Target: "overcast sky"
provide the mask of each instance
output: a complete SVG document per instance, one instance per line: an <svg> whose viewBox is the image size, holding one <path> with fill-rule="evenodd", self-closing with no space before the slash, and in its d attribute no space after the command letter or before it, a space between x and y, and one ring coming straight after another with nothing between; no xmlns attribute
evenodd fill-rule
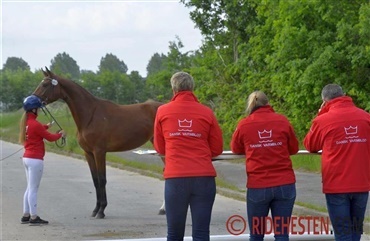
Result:
<svg viewBox="0 0 370 241"><path fill-rule="evenodd" d="M170 41L175 41L177 35L185 46L184 51L199 49L202 37L189 16L190 10L178 1L123 1L57 1L53 0L43 1L31 1L1 0L1 69L8 57L20 57L30 65L32 71L45 67L49 67L52 59L59 53L66 52L76 61L81 70L97 71L101 58L108 53L115 55L127 65L130 72L134 70L139 71L142 76L146 76L146 67L151 56L156 52L167 54Z"/></svg>

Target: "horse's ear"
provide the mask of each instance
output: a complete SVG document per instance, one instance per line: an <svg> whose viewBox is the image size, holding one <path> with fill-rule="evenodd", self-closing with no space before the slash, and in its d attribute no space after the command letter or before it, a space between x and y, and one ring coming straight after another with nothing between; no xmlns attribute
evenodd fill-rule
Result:
<svg viewBox="0 0 370 241"><path fill-rule="evenodd" d="M46 72L42 69L41 69L44 75L44 77L48 77L48 73Z"/></svg>
<svg viewBox="0 0 370 241"><path fill-rule="evenodd" d="M46 71L43 71L46 78L47 77L52 77L53 75L53 73L45 66Z"/></svg>

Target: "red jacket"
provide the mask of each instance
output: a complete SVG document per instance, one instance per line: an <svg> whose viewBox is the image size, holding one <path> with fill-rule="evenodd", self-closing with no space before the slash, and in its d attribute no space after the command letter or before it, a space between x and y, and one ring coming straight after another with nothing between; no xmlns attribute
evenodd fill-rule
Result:
<svg viewBox="0 0 370 241"><path fill-rule="evenodd" d="M313 121L311 128L304 140L304 145L307 150L311 152L317 152L322 150L322 161L321 165L322 171L323 193L336 193L365 192L370 191L370 114L361 109L356 107L350 97L344 96L333 99L325 105Z"/></svg>
<svg viewBox="0 0 370 241"><path fill-rule="evenodd" d="M55 141L62 137L62 134L59 133L53 134L47 131L48 127L47 125L43 125L36 120L37 116L29 111L27 114L26 140L24 144L25 152L23 157L39 159L43 160L45 154L45 150L43 138L49 141Z"/></svg>
<svg viewBox="0 0 370 241"><path fill-rule="evenodd" d="M215 116L211 109L199 103L195 95L189 91L183 91L176 94L170 102L159 107L156 116L154 134L154 147L158 153L165 156L165 163L164 178L207 176L216 176L216 172L212 162L212 158L221 154L223 150L223 143L222 132Z"/></svg>
<svg viewBox="0 0 370 241"><path fill-rule="evenodd" d="M271 106L264 106L259 108L243 119L238 123L237 128L233 134L231 144L231 149L233 153L246 155L247 188L264 188L296 183L295 177L290 156L297 153L299 148L297 138L291 125L285 116L275 113Z"/></svg>

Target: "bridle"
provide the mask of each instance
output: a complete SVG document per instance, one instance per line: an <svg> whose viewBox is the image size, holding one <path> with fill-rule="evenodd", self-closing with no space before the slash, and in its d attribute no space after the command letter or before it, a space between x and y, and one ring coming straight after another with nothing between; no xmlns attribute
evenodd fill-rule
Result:
<svg viewBox="0 0 370 241"><path fill-rule="evenodd" d="M46 80L50 80L51 84L46 87L40 95L36 95L40 98L44 100L44 102L47 102L48 100L48 98L46 94L49 94L50 90L52 93L53 94L55 90L54 88L58 83L58 81L54 79L49 77L45 77L42 82ZM39 84L42 85L42 83Z"/></svg>
<svg viewBox="0 0 370 241"><path fill-rule="evenodd" d="M46 116L49 118L49 121L52 120L55 122L60 129L59 131L63 129L54 117L47 108L45 103L48 99L47 95L45 94L49 94L51 90L53 95L55 90L54 88L58 83L58 81L49 77L46 77L42 80L50 80L51 84L46 88L43 91L40 95L35 95L37 96L41 99L44 99L43 104L43 105L41 108L45 115ZM56 145L61 148L65 146L66 144L66 139L64 136L61 138L61 142L59 145L57 140L56 142L55 140ZM39 84L42 85L42 83ZM49 114L50 118L48 116Z"/></svg>
<svg viewBox="0 0 370 241"><path fill-rule="evenodd" d="M41 108L45 115L46 116L48 117L48 113L50 117L49 120L53 120L53 122L55 122L60 129L58 132L62 130L63 129L60 125L56 120L54 117L47 108L47 107L45 106L41 107ZM66 144L66 137L64 136L62 136L60 144L57 142L59 141L55 141L56 146L60 148L64 147Z"/></svg>

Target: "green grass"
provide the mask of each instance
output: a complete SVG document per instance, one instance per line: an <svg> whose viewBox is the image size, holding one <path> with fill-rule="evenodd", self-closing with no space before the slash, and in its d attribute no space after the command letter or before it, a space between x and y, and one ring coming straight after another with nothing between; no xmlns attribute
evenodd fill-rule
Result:
<svg viewBox="0 0 370 241"><path fill-rule="evenodd" d="M293 167L295 170L312 172L316 173L320 173L321 171L321 159L320 155L295 155L291 156Z"/></svg>
<svg viewBox="0 0 370 241"><path fill-rule="evenodd" d="M321 212L327 212L327 209L325 207L314 205L310 203L305 203L297 201L295 201L295 205L296 204L300 206L308 208L314 210Z"/></svg>

